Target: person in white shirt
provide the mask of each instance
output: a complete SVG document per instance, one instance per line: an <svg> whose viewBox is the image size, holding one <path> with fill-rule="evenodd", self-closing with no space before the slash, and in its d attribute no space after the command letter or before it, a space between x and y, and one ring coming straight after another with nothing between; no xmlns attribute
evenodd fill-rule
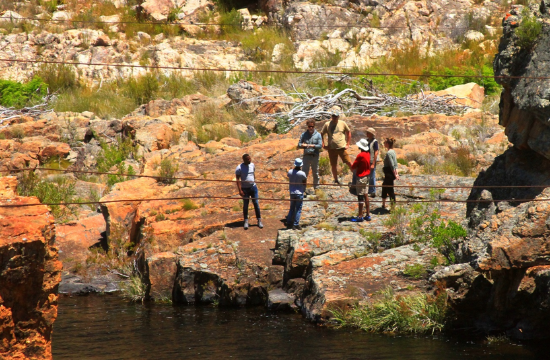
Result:
<svg viewBox="0 0 550 360"><path fill-rule="evenodd" d="M243 163L237 166L235 174L236 174L236 181L238 190L240 195L243 199L243 207L244 227L245 231L249 228L248 211L249 202L251 197L254 208L256 217L258 221L258 226L261 230L263 227L258 198L258 189L255 183L255 165L251 161L251 156L247 154L242 155Z"/></svg>

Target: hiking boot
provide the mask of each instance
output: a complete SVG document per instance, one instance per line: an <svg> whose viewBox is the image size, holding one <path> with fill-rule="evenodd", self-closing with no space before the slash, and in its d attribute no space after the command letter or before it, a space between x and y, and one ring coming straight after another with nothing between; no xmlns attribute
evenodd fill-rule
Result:
<svg viewBox="0 0 550 360"><path fill-rule="evenodd" d="M264 227L261 219L258 219L258 226L260 229L264 229L262 228Z"/></svg>
<svg viewBox="0 0 550 360"><path fill-rule="evenodd" d="M369 221L371 221L371 216L370 215L366 215L368 216L364 217L364 220Z"/></svg>
<svg viewBox="0 0 550 360"><path fill-rule="evenodd" d="M340 181L337 179L335 179L334 182L335 185L341 185Z"/></svg>
<svg viewBox="0 0 550 360"><path fill-rule="evenodd" d="M246 219L244 221L244 230L248 230L249 226L249 221L250 220Z"/></svg>
<svg viewBox="0 0 550 360"><path fill-rule="evenodd" d="M363 222L364 220L364 218L362 217L352 217L351 220L353 222Z"/></svg>
<svg viewBox="0 0 550 360"><path fill-rule="evenodd" d="M294 230L302 230L302 229L301 225L295 225L291 228Z"/></svg>
<svg viewBox="0 0 550 360"><path fill-rule="evenodd" d="M376 194L375 193L371 193L370 195L369 193L369 197L374 198L376 197Z"/></svg>

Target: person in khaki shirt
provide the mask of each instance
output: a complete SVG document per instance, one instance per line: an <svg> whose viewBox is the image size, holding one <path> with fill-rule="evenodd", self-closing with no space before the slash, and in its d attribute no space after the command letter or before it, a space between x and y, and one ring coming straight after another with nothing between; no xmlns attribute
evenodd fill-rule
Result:
<svg viewBox="0 0 550 360"><path fill-rule="evenodd" d="M349 126L343 121L339 120L339 113L336 112L332 113L331 121L325 123L321 131L323 148L328 151L330 164L335 184L339 184L337 169L338 158L339 156L346 165L351 169L352 165L347 150L349 148L351 139L351 132ZM327 138L325 142L325 134Z"/></svg>

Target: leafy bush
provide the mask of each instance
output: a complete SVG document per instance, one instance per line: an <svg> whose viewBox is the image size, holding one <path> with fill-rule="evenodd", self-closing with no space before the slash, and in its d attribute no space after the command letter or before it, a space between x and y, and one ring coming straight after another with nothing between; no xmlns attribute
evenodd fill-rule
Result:
<svg viewBox="0 0 550 360"><path fill-rule="evenodd" d="M177 181L174 178L175 173L178 171L178 164L173 163L173 160L169 158L166 158L161 161L158 176L161 177L158 181L167 184L173 184Z"/></svg>
<svg viewBox="0 0 550 360"><path fill-rule="evenodd" d="M446 296L443 294L437 297L422 294L405 296L395 295L392 289L389 287L382 291L382 299L371 304L362 306L358 305L348 311L344 310L331 310L332 314L340 327L351 327L360 329L371 332L412 333L435 333L443 330L446 318L447 305L446 304Z"/></svg>
<svg viewBox="0 0 550 360"><path fill-rule="evenodd" d="M408 211L405 207L399 206L395 206L387 218L383 220L383 224L388 227L392 229L395 233L394 242L393 246L399 246L403 244L405 240L406 236L406 231L409 219Z"/></svg>
<svg viewBox="0 0 550 360"><path fill-rule="evenodd" d="M111 143L109 144L101 140L100 142L101 151L96 158L98 171L103 172L110 172L113 167L116 167L116 173L112 175L108 175L107 185L111 186L117 183L132 179L131 176L136 174L132 166L127 167L123 162L131 156L136 157L135 152L136 150L131 139L127 138L123 140L120 136L115 143Z"/></svg>
<svg viewBox="0 0 550 360"><path fill-rule="evenodd" d="M330 159L326 156L320 156L319 161L319 169L318 169L320 177L321 176L330 175L331 173Z"/></svg>
<svg viewBox="0 0 550 360"><path fill-rule="evenodd" d="M56 177L51 180L43 179L32 171L21 173L18 184L18 193L22 196L35 196L39 199L41 203L48 203L52 204L59 203L68 203L74 201L76 193L75 186L75 182L65 177L60 176ZM53 216L58 220L65 220L75 210L75 206L49 205Z"/></svg>
<svg viewBox="0 0 550 360"><path fill-rule="evenodd" d="M13 107L20 108L31 104L35 101L38 101L47 94L48 85L39 77L35 77L27 83L23 83L7 80L0 80L0 105L7 107Z"/></svg>
<svg viewBox="0 0 550 360"><path fill-rule="evenodd" d="M104 141L100 141L100 146L102 150L97 157L97 165L98 171L103 172L108 172L112 167L121 163L125 160L131 155L135 155L135 147L132 140L128 138L123 139L122 137L118 137L116 141L117 142L107 143Z"/></svg>
<svg viewBox="0 0 550 360"><path fill-rule="evenodd" d="M457 259L457 249L453 242L459 239L467 236L467 232L462 226L451 220L447 221L442 219L439 208L435 203L417 203L412 208L409 228L412 236L415 241L427 243L432 247L436 248L446 259L449 264L455 263ZM444 191L441 190L437 191L432 190L430 198L433 199Z"/></svg>
<svg viewBox="0 0 550 360"><path fill-rule="evenodd" d="M427 273L425 267L421 264L416 264L410 265L406 265L405 269L403 272L403 274L409 277L416 279L420 279L426 276Z"/></svg>
<svg viewBox="0 0 550 360"><path fill-rule="evenodd" d="M456 247L453 243L453 241L467 236L467 232L462 226L451 220L447 222L443 221L434 229L432 241L432 246L438 249L438 250L447 260L450 265L456 263L457 257L457 251Z"/></svg>
<svg viewBox="0 0 550 360"><path fill-rule="evenodd" d="M155 98L160 88L159 76L153 73L148 73L144 75L136 78L130 78L125 82L124 87L124 92L129 98L133 99L136 105L139 105L147 103Z"/></svg>
<svg viewBox="0 0 550 360"><path fill-rule="evenodd" d="M536 42L540 35L542 31L542 24L537 21L536 17L530 16L528 7L527 9L526 7L522 13L523 17L519 25L516 30L516 34L518 38L517 45L524 49L528 50L532 48Z"/></svg>

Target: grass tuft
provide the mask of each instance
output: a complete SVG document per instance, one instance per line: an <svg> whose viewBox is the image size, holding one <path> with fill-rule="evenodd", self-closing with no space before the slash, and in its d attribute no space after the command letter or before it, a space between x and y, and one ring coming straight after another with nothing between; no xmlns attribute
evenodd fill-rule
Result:
<svg viewBox="0 0 550 360"><path fill-rule="evenodd" d="M434 333L442 331L445 325L446 313L446 296L443 294L437 297L430 296L424 294L400 296L401 295L395 295L391 287L381 291L382 299L368 305L358 305L349 310L331 310L332 314L339 327L349 327L356 328L371 332L392 333Z"/></svg>

